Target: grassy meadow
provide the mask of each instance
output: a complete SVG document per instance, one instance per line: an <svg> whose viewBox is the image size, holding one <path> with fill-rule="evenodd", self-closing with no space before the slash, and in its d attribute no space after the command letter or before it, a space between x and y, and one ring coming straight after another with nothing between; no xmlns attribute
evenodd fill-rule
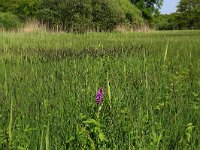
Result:
<svg viewBox="0 0 200 150"><path fill-rule="evenodd" d="M200 149L200 31L152 31L145 33L141 32L129 33L91 33L81 34L61 33L39 32L28 33L22 32L0 32L0 145L0 149L4 150L8 149L19 150L50 150L75 149L79 150L83 149L134 150L151 150L161 149L165 150L186 149L196 150ZM96 92L101 86L104 92L103 103L99 105L96 104Z"/></svg>

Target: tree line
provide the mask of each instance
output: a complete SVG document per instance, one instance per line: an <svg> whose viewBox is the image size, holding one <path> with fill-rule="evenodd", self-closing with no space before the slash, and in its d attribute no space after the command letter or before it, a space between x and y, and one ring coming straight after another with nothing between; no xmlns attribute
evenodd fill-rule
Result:
<svg viewBox="0 0 200 150"><path fill-rule="evenodd" d="M50 29L57 29L65 31L79 32L92 31L111 31L117 27L125 27L133 29L146 24L153 28L160 29L170 29L195 28L199 28L199 0L181 0L178 6L178 12L174 14L166 15L160 15L159 10L162 5L163 0L0 0L0 27L11 28L17 26L22 22L26 22L28 20L36 20L45 25Z"/></svg>
<svg viewBox="0 0 200 150"><path fill-rule="evenodd" d="M200 0L180 0L180 1L177 7L177 11L168 15L159 15L154 18L154 22L155 28L156 28L160 30L174 30L193 29L200 29Z"/></svg>

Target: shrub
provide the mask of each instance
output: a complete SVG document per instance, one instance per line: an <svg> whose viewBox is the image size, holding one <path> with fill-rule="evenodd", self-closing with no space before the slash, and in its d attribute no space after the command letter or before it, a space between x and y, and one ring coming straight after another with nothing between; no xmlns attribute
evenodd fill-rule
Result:
<svg viewBox="0 0 200 150"><path fill-rule="evenodd" d="M125 20L125 15L120 7L118 3L117 3L113 0L97 0L93 1L93 12L92 17L93 15L93 21L97 27L99 27L100 30L106 31L110 31L114 29L114 27L124 22Z"/></svg>
<svg viewBox="0 0 200 150"><path fill-rule="evenodd" d="M55 26L59 26L59 28L60 28L67 31L83 31L90 27L92 22L91 20L92 16L91 17L92 11L91 0L81 0L83 1L77 0L63 0L57 1L45 0L43 1L42 1L40 10L37 11L37 19L42 22L47 24L50 29L54 28Z"/></svg>
<svg viewBox="0 0 200 150"><path fill-rule="evenodd" d="M37 12L36 18L43 23L47 24L48 28L52 29L56 26L63 30L67 31L80 32L91 31L95 29L98 31L112 31L116 26L125 25L135 25L139 24L143 21L141 16L141 12L128 0L80 0L42 0L38 11Z"/></svg>
<svg viewBox="0 0 200 150"><path fill-rule="evenodd" d="M119 0L117 1L123 11L123 12L125 15L125 17L127 22L133 25L134 24L139 24L143 22L142 15L141 11L134 5L129 1L131 0Z"/></svg>
<svg viewBox="0 0 200 150"><path fill-rule="evenodd" d="M7 29L5 30L15 29L19 27L21 23L18 17L15 15L11 13L6 12L2 13L4 12L0 12L0 28Z"/></svg>

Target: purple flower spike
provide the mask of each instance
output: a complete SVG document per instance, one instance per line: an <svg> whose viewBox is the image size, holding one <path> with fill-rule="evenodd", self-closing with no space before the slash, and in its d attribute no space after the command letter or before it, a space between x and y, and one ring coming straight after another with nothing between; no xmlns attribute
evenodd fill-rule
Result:
<svg viewBox="0 0 200 150"><path fill-rule="evenodd" d="M99 88L99 89L96 96L96 103L98 104L102 103L103 97L103 88Z"/></svg>

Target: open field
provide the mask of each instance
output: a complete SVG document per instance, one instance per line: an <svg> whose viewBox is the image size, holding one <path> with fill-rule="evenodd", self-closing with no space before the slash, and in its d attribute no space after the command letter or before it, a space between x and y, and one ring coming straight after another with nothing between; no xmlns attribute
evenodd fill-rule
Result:
<svg viewBox="0 0 200 150"><path fill-rule="evenodd" d="M64 149L112 149L128 150L141 149L153 150L160 149L200 149L200 31L166 31L162 32L136 33L98 33L76 34L38 32L34 33L28 33L0 32L0 145L0 149L27 149L31 150L40 149L40 150L47 149L57 150ZM104 89L103 105L97 106L95 101L96 93L99 87Z"/></svg>

